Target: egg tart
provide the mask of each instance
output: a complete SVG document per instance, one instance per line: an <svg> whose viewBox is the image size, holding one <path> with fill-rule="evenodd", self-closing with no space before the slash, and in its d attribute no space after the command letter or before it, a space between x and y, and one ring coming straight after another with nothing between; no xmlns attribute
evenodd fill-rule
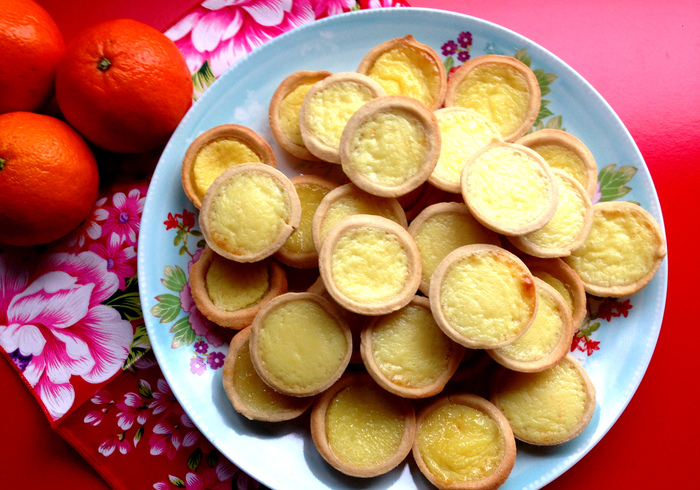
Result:
<svg viewBox="0 0 700 490"><path fill-rule="evenodd" d="M318 253L313 240L312 228L313 218L320 203L329 192L339 185L333 181L316 175L307 174L293 177L290 179L295 188L301 204L301 218L299 227L293 232L280 249L276 252L275 257L283 263L290 266L305 269L318 267Z"/></svg>
<svg viewBox="0 0 700 490"><path fill-rule="evenodd" d="M558 186L553 173L545 161L533 151L523 146L506 143L492 143L480 150L466 163L461 176L461 189L464 200L474 217L487 227L504 235L523 235L538 230L548 223L556 211L558 203Z"/></svg>
<svg viewBox="0 0 700 490"><path fill-rule="evenodd" d="M252 364L249 345L250 327L246 327L235 335L231 341L222 371L222 381L224 389L235 410L249 419L270 422L276 422L290 420L299 416L313 403L315 397L297 397L281 394L271 388L259 377Z"/></svg>
<svg viewBox="0 0 700 490"><path fill-rule="evenodd" d="M600 297L619 297L631 295L642 289L655 275L666 255L666 245L662 229L652 215L637 204L622 201L596 203L593 207L593 223L584 243L564 259L580 277L587 292Z"/></svg>
<svg viewBox="0 0 700 490"><path fill-rule="evenodd" d="M535 373L522 373L499 367L492 377L491 400L503 413L508 420L516 438L529 444L549 446L564 443L579 435L587 426L591 419L595 409L595 389L584 369L576 359L569 354L559 363L546 370Z"/></svg>
<svg viewBox="0 0 700 490"><path fill-rule="evenodd" d="M416 435L413 450L414 458L420 470L427 479L439 489L480 490L496 489L504 483L510 474L515 463L516 451L516 443L508 422L501 412L488 400L472 394L456 394L438 398L418 413Z"/></svg>
<svg viewBox="0 0 700 490"><path fill-rule="evenodd" d="M304 98L313 84L331 75L329 71L314 71L302 70L291 74L283 80L275 91L270 102L268 117L271 131L275 139L282 148L294 156L306 160L318 160L305 146L301 134L299 117L302 103Z"/></svg>
<svg viewBox="0 0 700 490"><path fill-rule="evenodd" d="M538 300L533 276L521 260L498 246L479 244L463 246L448 254L437 268L431 279L430 294L431 309L440 328L452 339L468 348L477 349L491 349L501 347L513 342L523 334L533 322L537 311Z"/></svg>
<svg viewBox="0 0 700 490"><path fill-rule="evenodd" d="M559 363L569 351L574 333L574 327L571 312L563 298L554 288L535 276L535 281L538 297L538 309L533 323L522 336L509 345L488 351L489 355L500 364L514 371L527 372L538 372L549 368Z"/></svg>
<svg viewBox="0 0 700 490"><path fill-rule="evenodd" d="M345 218L356 215L375 215L389 219L404 227L408 226L404 210L396 199L378 197L364 191L351 183L337 187L329 192L320 203L314 215L312 225L312 237L317 250L320 250L323 240L330 229Z"/></svg>
<svg viewBox="0 0 700 490"><path fill-rule="evenodd" d="M574 178L559 170L552 169L558 188L558 202L556 210L551 219L540 229L524 235L507 237L514 246L530 255L543 258L562 257L570 255L571 251L577 249L584 241L592 225L593 215L592 203L586 191Z"/></svg>
<svg viewBox="0 0 700 490"><path fill-rule="evenodd" d="M334 467L343 473L351 476L367 478L377 476L388 472L402 462L411 450L415 435L415 415L412 403L388 392L380 387L365 373L350 373L345 375L335 384L320 396L314 404L311 415L311 433L314 444L323 458Z"/></svg>
<svg viewBox="0 0 700 490"><path fill-rule="evenodd" d="M189 146L184 156L181 171L182 183L185 194L199 210L207 190L218 176L229 167L243 163L258 162L277 168L276 158L270 145L254 131L244 126L232 124L225 124L209 129L196 138Z"/></svg>
<svg viewBox="0 0 700 490"><path fill-rule="evenodd" d="M447 80L445 68L441 58L430 46L417 42L412 34L387 41L371 49L363 58L358 67L357 72L368 76L375 80L381 85L388 95L402 95L411 97L418 100L433 110L437 109L442 105L445 95Z"/></svg>
<svg viewBox="0 0 700 490"><path fill-rule="evenodd" d="M311 396L322 392L338 380L348 365L352 350L351 332L343 317L331 303L316 294L304 293L289 293L276 297L261 309L251 326L250 349L252 362L256 371L266 384L281 393L292 396Z"/></svg>
<svg viewBox="0 0 700 490"><path fill-rule="evenodd" d="M350 180L368 193L383 197L396 197L404 195L417 188L426 181L434 169L440 154L440 133L435 115L428 107L412 98L404 96L385 96L369 101L356 111L348 121L340 140L340 160L343 170Z"/></svg>
<svg viewBox="0 0 700 490"><path fill-rule="evenodd" d="M414 238L421 257L422 269L421 283L419 288L424 294L429 295L430 287L430 278L441 261L451 252L461 246L480 243L485 244L500 245L500 240L497 234L480 224L471 214L465 204L456 202L441 202L427 207L413 220L408 228L409 234Z"/></svg>
<svg viewBox="0 0 700 490"><path fill-rule="evenodd" d="M594 157L586 145L578 138L570 133L562 130L546 128L532 132L517 140L516 143L529 147L542 156L552 168L560 170L568 174L580 183L586 191L588 196L592 198L596 190L597 180L597 167Z"/></svg>
<svg viewBox="0 0 700 490"><path fill-rule="evenodd" d="M443 108L434 112L438 122L442 141L439 158L435 168L428 180L434 186L445 191L453 193L460 193L461 189L460 183L461 173L466 162L479 150L494 141L502 141L500 132L493 122L473 109L455 106Z"/></svg>
<svg viewBox="0 0 700 490"><path fill-rule="evenodd" d="M532 70L526 65L513 57L489 54L473 58L462 65L451 75L448 81L445 100L445 107L459 106L473 109L485 116L497 126L503 139L508 142L515 141L526 133L534 123L540 110L541 94L538 81Z"/></svg>
<svg viewBox="0 0 700 490"><path fill-rule="evenodd" d="M206 247L199 258L193 265L190 271L189 282L193 299L199 311L208 319L220 326L235 329L240 329L251 324L258 311L273 298L287 292L287 280L285 270L273 260L261 261L253 263L242 263L229 260L217 254L211 248Z"/></svg>
<svg viewBox="0 0 700 490"><path fill-rule="evenodd" d="M541 279L555 289L564 299L572 314L572 319L575 330L581 325L587 314L587 304L586 295L583 283L576 272L561 259L557 258L553 259L545 259L528 257L523 260L535 278Z"/></svg>
<svg viewBox="0 0 700 490"><path fill-rule="evenodd" d="M312 85L303 100L300 111L300 129L303 142L307 149L320 160L333 163L340 163L339 145L342 133L349 119L362 105L371 100L387 94L376 81L362 74L352 72L342 72L331 75Z"/></svg>
<svg viewBox="0 0 700 490"><path fill-rule="evenodd" d="M425 398L440 393L459 365L465 351L463 347L450 339L440 329L433 318L428 298L416 296L404 307L392 313L374 318L362 332L361 350L364 363L369 373L379 385L391 393L408 398Z"/></svg>
<svg viewBox="0 0 700 490"><path fill-rule="evenodd" d="M242 262L252 262L264 259L277 251L300 224L301 216L301 205L294 186L286 176L276 169L260 163L248 163L236 165L223 172L214 182L205 195L199 217L200 227L208 245L217 253L231 260Z"/></svg>
<svg viewBox="0 0 700 490"><path fill-rule="evenodd" d="M364 327L370 318L345 309L338 304L330 295L327 291L324 283L320 275L315 282L305 291L319 295L330 302L335 306L346 321L351 331L353 350L350 361L351 364L363 364L360 350L361 340L361 333Z"/></svg>
<svg viewBox="0 0 700 490"><path fill-rule="evenodd" d="M417 291L421 275L420 255L412 238L403 227L385 218L367 215L357 215L345 219L331 229L323 242L319 255L320 273L328 292L342 307L359 314L375 316L392 312L408 304Z"/></svg>

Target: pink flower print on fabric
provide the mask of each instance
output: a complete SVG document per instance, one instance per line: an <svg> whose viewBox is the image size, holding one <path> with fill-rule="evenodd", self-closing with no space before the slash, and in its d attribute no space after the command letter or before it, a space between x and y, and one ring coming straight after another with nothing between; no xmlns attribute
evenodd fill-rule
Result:
<svg viewBox="0 0 700 490"><path fill-rule="evenodd" d="M173 40L183 54L191 73L196 73L208 59L213 75L217 78L239 59L267 41L285 32L314 20L314 13L310 0L205 0L202 4L187 15L164 34Z"/></svg>
<svg viewBox="0 0 700 490"><path fill-rule="evenodd" d="M356 4L356 0L317 0L313 2L313 6L316 19L337 15L351 10Z"/></svg>
<svg viewBox="0 0 700 490"><path fill-rule="evenodd" d="M110 456L112 454L117 450L122 454L127 454L131 450L131 446L129 442L124 439L124 434L112 436L106 440L98 447L98 451L106 457Z"/></svg>
<svg viewBox="0 0 700 490"><path fill-rule="evenodd" d="M96 202L91 213L88 218L65 238L65 243L72 251L77 252L83 248L85 244L99 239L102 235L102 225L107 218L109 213L103 206L107 201L107 197L103 197Z"/></svg>
<svg viewBox="0 0 700 490"><path fill-rule="evenodd" d="M362 9L386 8L387 7L403 7L410 6L409 3L403 0L360 0L360 5Z"/></svg>
<svg viewBox="0 0 700 490"><path fill-rule="evenodd" d="M174 395L168 383L162 378L157 381L157 390L153 392L154 401L151 401L150 408L154 415L163 414L165 415L171 411L181 413L182 409Z"/></svg>
<svg viewBox="0 0 700 490"><path fill-rule="evenodd" d="M228 490L232 489L230 480L221 481L215 469L207 469L200 475L196 473L192 472L187 473L185 480L186 488L188 490Z"/></svg>
<svg viewBox="0 0 700 490"><path fill-rule="evenodd" d="M111 395L108 391L103 389L98 391L91 399L91 402L97 405L106 405L105 407L99 410L95 410L90 412L85 416L83 421L94 426L98 425L103 421L104 417L109 410L109 406L113 405L114 401Z"/></svg>
<svg viewBox="0 0 700 490"><path fill-rule="evenodd" d="M125 431L129 430L136 421L140 425L144 425L148 418L148 414L149 402L142 397L138 393L130 392L125 394L124 401L117 404L117 408L121 410L121 412L117 413L117 423L120 428ZM141 381L141 383L146 383L145 381Z"/></svg>
<svg viewBox="0 0 700 490"><path fill-rule="evenodd" d="M135 268L137 255L134 247L128 247L122 248L110 240L106 245L101 243L97 243L90 245L89 250L95 253L106 261L108 271L115 273L118 279L118 289L122 290L126 290L126 280L132 278L136 272Z"/></svg>
<svg viewBox="0 0 700 490"><path fill-rule="evenodd" d="M106 381L119 371L128 353L133 331L131 324L121 318L117 311L100 303L109 297L115 290L118 282L115 274L107 271L105 261L92 252L83 252L78 256L66 254L53 254L46 257L37 267L37 273L31 281L29 273L12 265L12 260L0 254L0 304L4 305L0 313L0 345L9 353L16 352L25 359L24 377L34 389L53 419L58 419L67 413L73 405L75 393L70 381L71 376L79 376L89 383L97 384Z"/></svg>
<svg viewBox="0 0 700 490"><path fill-rule="evenodd" d="M141 192L137 189L132 189L127 196L121 192L115 193L112 197L112 205L107 207L108 215L103 226L103 236L107 236L110 245L117 247L126 242L129 246L137 246L137 237L140 225L140 220L146 198L141 196Z"/></svg>
<svg viewBox="0 0 700 490"><path fill-rule="evenodd" d="M188 415L183 413L180 419L183 426L191 430L186 433L183 439L182 445L185 447L191 447L195 445L199 441L200 437L200 433L193 422Z"/></svg>
<svg viewBox="0 0 700 490"><path fill-rule="evenodd" d="M157 423L153 429L153 433L149 441L150 447L150 454L155 455L166 454L168 459L173 459L182 445L182 441L175 427L165 420L162 420Z"/></svg>

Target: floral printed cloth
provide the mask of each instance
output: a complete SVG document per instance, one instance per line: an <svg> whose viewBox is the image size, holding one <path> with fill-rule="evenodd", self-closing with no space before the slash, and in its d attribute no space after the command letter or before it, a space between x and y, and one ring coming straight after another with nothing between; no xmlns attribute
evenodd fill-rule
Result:
<svg viewBox="0 0 700 490"><path fill-rule="evenodd" d="M206 489L257 488L261 485L224 458L200 433L174 397L152 354L141 311L136 274L138 234L150 174L159 156L158 152L127 156L98 152L102 182L101 193L88 219L65 238L43 247L19 248L0 245L0 351L20 375L45 412L53 428L84 456L114 489ZM409 5L400 0L206 0L186 14L166 32L184 54L195 81L195 99L232 64L252 50L280 34L320 18L358 9ZM213 333L202 316L201 335L208 341L194 346L204 356L209 346L221 346L225 340ZM194 224L194 214L186 212L170 217L172 227L189 231ZM205 357L210 368L220 368L224 358L218 351ZM197 313L186 290L183 299L177 298L178 306Z"/></svg>

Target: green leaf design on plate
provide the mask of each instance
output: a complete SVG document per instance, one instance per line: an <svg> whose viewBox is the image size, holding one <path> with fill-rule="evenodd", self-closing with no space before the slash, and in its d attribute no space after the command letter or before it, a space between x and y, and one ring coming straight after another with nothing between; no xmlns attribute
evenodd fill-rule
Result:
<svg viewBox="0 0 700 490"><path fill-rule="evenodd" d="M186 273L178 266L173 267L167 265L164 269L164 278L160 280L164 286L168 289L175 292L180 293L188 281Z"/></svg>
<svg viewBox="0 0 700 490"><path fill-rule="evenodd" d="M155 317L160 318L160 323L169 323L175 320L180 312L181 307L180 305L180 297L170 294L165 294L156 296L158 303L152 307L151 312Z"/></svg>
<svg viewBox="0 0 700 490"><path fill-rule="evenodd" d="M455 63L454 64L454 59L452 56L448 56L444 61L444 64L446 72L447 73L449 74L450 70L454 67Z"/></svg>
<svg viewBox="0 0 700 490"><path fill-rule="evenodd" d="M202 66L192 75L193 87L193 98L196 102L197 98L216 80L209 63L207 59Z"/></svg>
<svg viewBox="0 0 700 490"><path fill-rule="evenodd" d="M609 164L600 170L598 177L601 195L600 201L610 201L620 199L629 193L632 189L627 185L637 172L637 168L629 165L624 165L619 167L615 164Z"/></svg>
<svg viewBox="0 0 700 490"><path fill-rule="evenodd" d="M192 329L189 321L189 317L184 317L174 323L169 332L175 334L172 340L171 347L174 349L193 344L196 338L196 334Z"/></svg>
<svg viewBox="0 0 700 490"><path fill-rule="evenodd" d="M527 50L526 48L522 48L515 53L514 57L525 64L526 66L531 67L531 57L527 55Z"/></svg>

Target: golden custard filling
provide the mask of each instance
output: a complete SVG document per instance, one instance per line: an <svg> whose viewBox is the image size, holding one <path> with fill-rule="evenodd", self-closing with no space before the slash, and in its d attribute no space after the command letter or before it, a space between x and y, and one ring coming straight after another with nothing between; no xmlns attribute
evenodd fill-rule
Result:
<svg viewBox="0 0 700 490"><path fill-rule="evenodd" d="M268 386L259 376L255 370L251 360L249 345L247 341L237 352L234 367L234 385L236 392L246 406L256 412L263 413L273 413L296 410L308 404L305 398L288 396L277 392Z"/></svg>
<svg viewBox="0 0 700 490"><path fill-rule="evenodd" d="M445 274L440 292L440 305L446 319L457 332L469 339L492 344L499 343L517 335L531 316L535 304L528 301L527 287L534 288L534 284L528 279L524 278L521 271L502 258L484 254L478 254L465 257L451 265Z"/></svg>
<svg viewBox="0 0 700 490"><path fill-rule="evenodd" d="M311 87L317 81L311 80L299 84L285 96L281 101L278 114L282 130L293 143L300 146L305 146L302 139L299 120L300 110L303 100Z"/></svg>
<svg viewBox="0 0 700 490"><path fill-rule="evenodd" d="M416 117L404 111L378 112L368 118L354 133L351 142L351 165L357 172L376 184L388 186L399 186L418 173L427 154L427 140L424 127Z"/></svg>
<svg viewBox="0 0 700 490"><path fill-rule="evenodd" d="M527 437L528 441L564 437L577 427L585 412L587 400L587 390L583 379L571 362L563 361L554 367L538 373L524 373L512 372L504 381L499 394L499 407L509 421L515 433Z"/></svg>
<svg viewBox="0 0 700 490"><path fill-rule="evenodd" d="M408 254L397 237L383 230L369 227L361 227L350 230L338 240L333 250L331 261L331 271L334 283L340 292L351 300L366 303L380 302L394 297L402 291L409 277Z"/></svg>
<svg viewBox="0 0 700 490"><path fill-rule="evenodd" d="M323 143L331 147L338 148L342 132L351 116L363 105L375 97L369 88L354 82L347 81L333 84L314 94L308 104L307 113L307 125L311 133Z"/></svg>
<svg viewBox="0 0 700 490"><path fill-rule="evenodd" d="M583 245L577 249L567 258L567 262L573 267L585 283L607 286L621 286L631 284L645 277L653 267L657 258L658 240L657 235L652 225L639 214L615 212L610 213L594 212L592 227Z"/></svg>
<svg viewBox="0 0 700 490"><path fill-rule="evenodd" d="M380 387L373 385L352 386L351 385L338 392L330 403L326 413L326 437L333 452L343 462L362 467L374 467L391 458L399 448L405 429L405 416Z"/></svg>
<svg viewBox="0 0 700 490"><path fill-rule="evenodd" d="M428 308L416 305L410 305L384 317L375 325L372 336L373 356L376 363L383 375L397 385L413 388L420 388L429 385L447 370L452 341L442 333Z"/></svg>
<svg viewBox="0 0 700 490"><path fill-rule="evenodd" d="M299 227L292 233L283 246L287 251L298 253L308 253L316 251L313 240L312 233L312 229L313 217L321 201L329 191L326 187L312 184L306 184L295 187L301 203L301 221Z"/></svg>
<svg viewBox="0 0 700 490"><path fill-rule="evenodd" d="M250 307L262 300L269 290L269 269L266 263L261 262L255 263L239 263L227 260L217 255L213 260L205 275L205 285L209 297L214 305L219 309L227 311L235 311Z"/></svg>
<svg viewBox="0 0 700 490"><path fill-rule="evenodd" d="M543 228L525 235L527 240L540 247L547 249L565 248L580 236L585 225L586 213L586 201L570 181L555 175L559 191L559 199L557 208L551 219Z"/></svg>
<svg viewBox="0 0 700 490"><path fill-rule="evenodd" d="M530 147L535 151L542 156L549 165L553 168L561 170L569 175L579 182L585 189L588 182L588 175L585 169L586 167L584 162L573 150L558 145L548 144Z"/></svg>
<svg viewBox="0 0 700 490"><path fill-rule="evenodd" d="M470 214L458 213L441 213L428 218L420 227L414 237L422 262L422 279L429 283L432 275L441 261L451 252L464 245L483 243L482 244L492 243L492 239L488 230L480 224Z"/></svg>
<svg viewBox="0 0 700 490"><path fill-rule="evenodd" d="M538 271L533 273L533 275L541 279L552 287L561 294L570 310L568 311L574 312L573 295L570 287L562 281L550 274L542 271Z"/></svg>
<svg viewBox="0 0 700 490"><path fill-rule="evenodd" d="M212 202L210 216L210 233L213 240L219 247L234 254L262 251L273 243L289 219L291 202L288 195L277 180L266 174L251 171L242 173L223 185Z"/></svg>
<svg viewBox="0 0 700 490"><path fill-rule="evenodd" d="M542 168L526 154L510 147L496 146L482 153L470 165L468 188L470 207L486 212L490 218L506 227L520 227L538 218L549 204L550 181Z"/></svg>
<svg viewBox="0 0 700 490"><path fill-rule="evenodd" d="M498 425L491 417L477 409L459 404L445 404L426 416L417 432L417 443L423 459L430 472L437 480L446 484L477 481L487 477L493 473L502 461L505 454L505 441Z"/></svg>
<svg viewBox="0 0 700 490"><path fill-rule="evenodd" d="M344 219L351 216L362 214L381 216L397 223L401 224L400 217L396 215L388 200L383 198L364 193L357 193L341 197L331 204L328 209L321 225L321 238L323 239L332 227Z"/></svg>
<svg viewBox="0 0 700 490"><path fill-rule="evenodd" d="M243 163L258 163L262 161L260 156L249 146L243 142L235 138L220 138L210 142L205 145L197 152L192 169L192 173L195 190L199 198L202 199L208 189L217 177L225 170L235 165Z"/></svg>
<svg viewBox="0 0 700 490"><path fill-rule="evenodd" d="M538 309L534 321L524 334L514 342L497 350L505 356L516 361L527 362L532 362L542 359L550 354L558 345L564 325L557 306L550 294L538 294Z"/></svg>
<svg viewBox="0 0 700 490"><path fill-rule="evenodd" d="M461 173L465 164L477 150L481 149L495 139L500 139L501 135L496 127L481 115L472 110L462 111L436 112L442 139L440 155L436 166L433 172L433 176L441 180L459 185Z"/></svg>
<svg viewBox="0 0 700 490"><path fill-rule="evenodd" d="M432 106L435 96L439 90L440 76L439 71L434 62L429 56L421 51L409 46L402 46L388 51L379 56L367 74L381 85L388 95L403 95L415 98L428 106Z"/></svg>
<svg viewBox="0 0 700 490"><path fill-rule="evenodd" d="M258 334L258 353L267 373L272 380L291 389L301 390L319 385L331 378L342 364L347 352L347 340L343 331L334 318L316 302L308 300L298 300L284 303L270 311L264 319Z"/></svg>
<svg viewBox="0 0 700 490"><path fill-rule="evenodd" d="M473 109L485 116L497 125L502 135L509 135L518 129L527 115L530 98L529 86L525 77L515 68L502 64L484 64L475 68L466 76L457 89L455 95L455 101L456 105Z"/></svg>

